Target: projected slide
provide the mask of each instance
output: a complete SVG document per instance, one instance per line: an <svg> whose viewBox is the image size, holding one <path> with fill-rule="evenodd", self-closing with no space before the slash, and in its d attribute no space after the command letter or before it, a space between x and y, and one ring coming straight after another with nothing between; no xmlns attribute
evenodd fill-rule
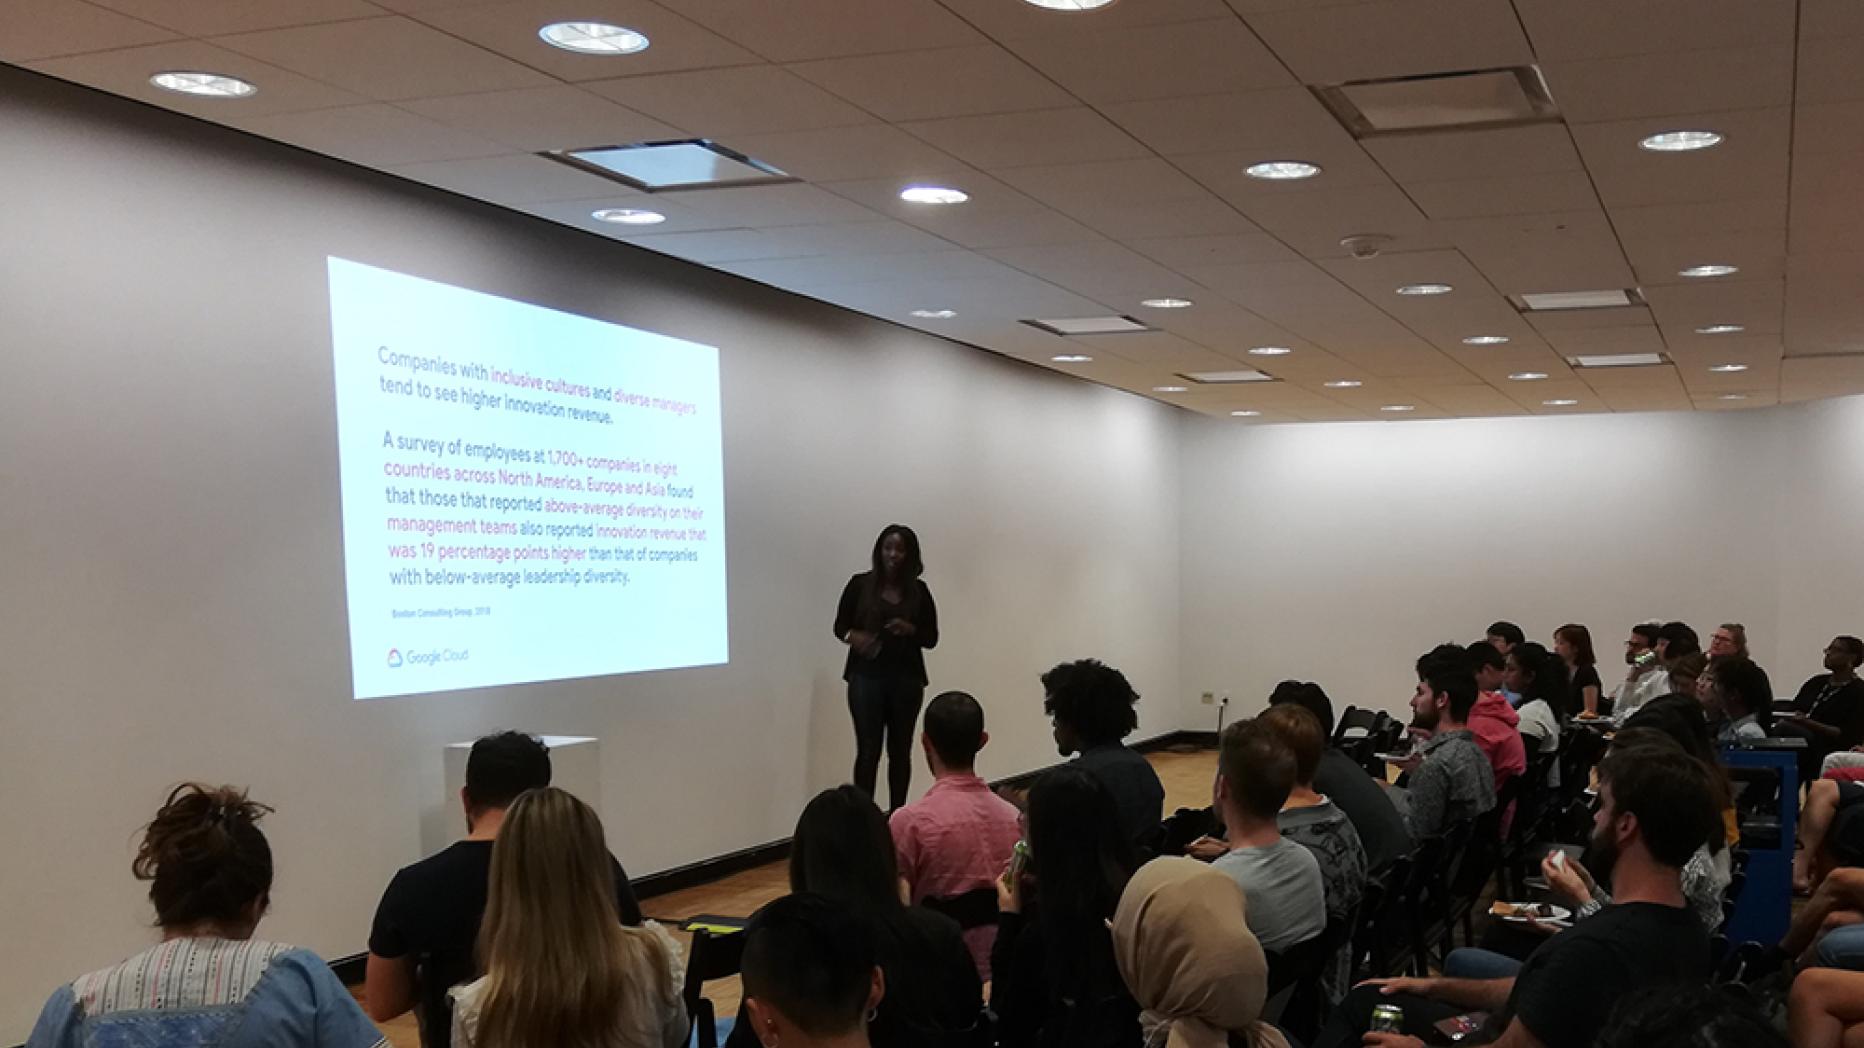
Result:
<svg viewBox="0 0 1864 1048"><path fill-rule="evenodd" d="M343 534L354 692L357 699L722 663L727 660L726 571L717 352L714 348L333 258L328 260L338 422Z"/></svg>

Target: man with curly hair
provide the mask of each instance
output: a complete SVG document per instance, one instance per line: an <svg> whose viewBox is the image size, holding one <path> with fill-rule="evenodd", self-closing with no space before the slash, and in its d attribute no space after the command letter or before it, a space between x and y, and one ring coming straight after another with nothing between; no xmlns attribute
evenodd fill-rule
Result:
<svg viewBox="0 0 1864 1048"><path fill-rule="evenodd" d="M1057 748L1062 756L1079 754L1074 763L1103 783L1116 800L1123 828L1136 843L1150 837L1158 828L1163 817L1164 789L1157 775L1144 756L1124 745L1123 740L1138 728L1135 706L1140 697L1122 673L1092 658L1058 665L1040 677L1045 691L1044 710L1050 716Z"/></svg>

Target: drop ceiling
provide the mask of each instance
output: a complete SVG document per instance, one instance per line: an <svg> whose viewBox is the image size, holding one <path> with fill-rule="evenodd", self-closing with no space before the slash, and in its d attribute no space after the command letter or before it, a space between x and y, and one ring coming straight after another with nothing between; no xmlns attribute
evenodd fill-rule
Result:
<svg viewBox="0 0 1864 1048"><path fill-rule="evenodd" d="M1012 0L11 0L0 7L0 60L497 204L1213 416L1250 410L1247 423L1663 410L1734 410L1864 391L1864 62L1864 8L1854 0L1121 0L1094 12L1056 12ZM1559 116L1518 126L1355 137L1319 99L1330 88L1362 81L1525 67L1537 71ZM681 138L709 138L796 177L788 184L647 194L539 156L548 151ZM606 21L646 33L652 46L632 55L582 56L545 46L537 29L559 20ZM197 99L152 88L150 75L175 68L227 73L259 86L250 99ZM1522 294L1636 288L1635 304L1621 309L1522 313ZM1021 321L1107 315L1136 317L1149 332L1063 337ZM1638 148L1645 135L1682 128L1715 129L1725 141L1700 153L1660 154ZM1257 181L1244 168L1273 160L1306 160L1323 173L1298 183ZM906 204L898 191L918 183L960 187L971 199L954 207ZM1658 352L1665 363L1647 368L1575 369L1569 357ZM659 226L614 226L590 217L606 208L648 208L668 216ZM1204 386L1180 375L1258 368L1278 381ZM1376 258L1353 258L1342 237L1388 236ZM1706 262L1739 266L1733 276L1691 281L1677 272ZM1446 296L1400 297L1394 288L1428 281L1454 285ZM1155 298L1190 299L1190 308L1146 308ZM1741 325L1738 334L1698 334L1709 325Z"/></svg>

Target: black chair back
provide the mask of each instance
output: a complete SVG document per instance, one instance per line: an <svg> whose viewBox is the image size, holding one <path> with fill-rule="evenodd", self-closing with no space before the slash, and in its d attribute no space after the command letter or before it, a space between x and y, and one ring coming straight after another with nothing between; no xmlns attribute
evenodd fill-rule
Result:
<svg viewBox="0 0 1864 1048"><path fill-rule="evenodd" d="M1348 706L1338 719L1333 737L1334 744L1339 745L1348 740L1350 728L1354 737L1358 737L1361 731L1369 734L1377 722L1379 714L1374 711L1354 706Z"/></svg>
<svg viewBox="0 0 1864 1048"><path fill-rule="evenodd" d="M685 981L682 996L697 1033L696 1048L718 1048L716 1014L712 1003L703 996L703 986L705 982L737 975L741 969L746 934L741 931L720 934L696 928L688 954Z"/></svg>

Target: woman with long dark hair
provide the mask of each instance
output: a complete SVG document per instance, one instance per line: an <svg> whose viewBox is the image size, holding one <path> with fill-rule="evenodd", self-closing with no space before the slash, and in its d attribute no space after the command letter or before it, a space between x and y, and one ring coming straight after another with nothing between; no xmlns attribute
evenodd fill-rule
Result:
<svg viewBox="0 0 1864 1048"><path fill-rule="evenodd" d="M888 757L889 809L904 806L912 773L914 730L928 680L923 652L938 644L937 612L930 590L921 579L924 569L918 537L910 527L891 523L879 534L871 554L871 570L854 575L843 589L834 624L834 635L849 647L844 672L857 746L853 778L856 785L875 797L878 766L883 743Z"/></svg>
<svg viewBox="0 0 1864 1048"><path fill-rule="evenodd" d="M1584 719L1598 718L1603 684L1596 667L1596 658L1589 630L1584 625L1569 623L1558 628L1554 635L1555 645L1554 649L1568 670L1572 697L1569 703L1574 716Z"/></svg>
<svg viewBox="0 0 1864 1048"><path fill-rule="evenodd" d="M1027 817L1028 866L1008 873L999 883L1000 918L992 958L992 1001L1002 1048L1126 1048L1140 1044L1139 1008L1120 977L1109 923L1137 866L1133 842L1123 830L1112 794L1092 775L1070 764L1043 774L1029 793Z"/></svg>

